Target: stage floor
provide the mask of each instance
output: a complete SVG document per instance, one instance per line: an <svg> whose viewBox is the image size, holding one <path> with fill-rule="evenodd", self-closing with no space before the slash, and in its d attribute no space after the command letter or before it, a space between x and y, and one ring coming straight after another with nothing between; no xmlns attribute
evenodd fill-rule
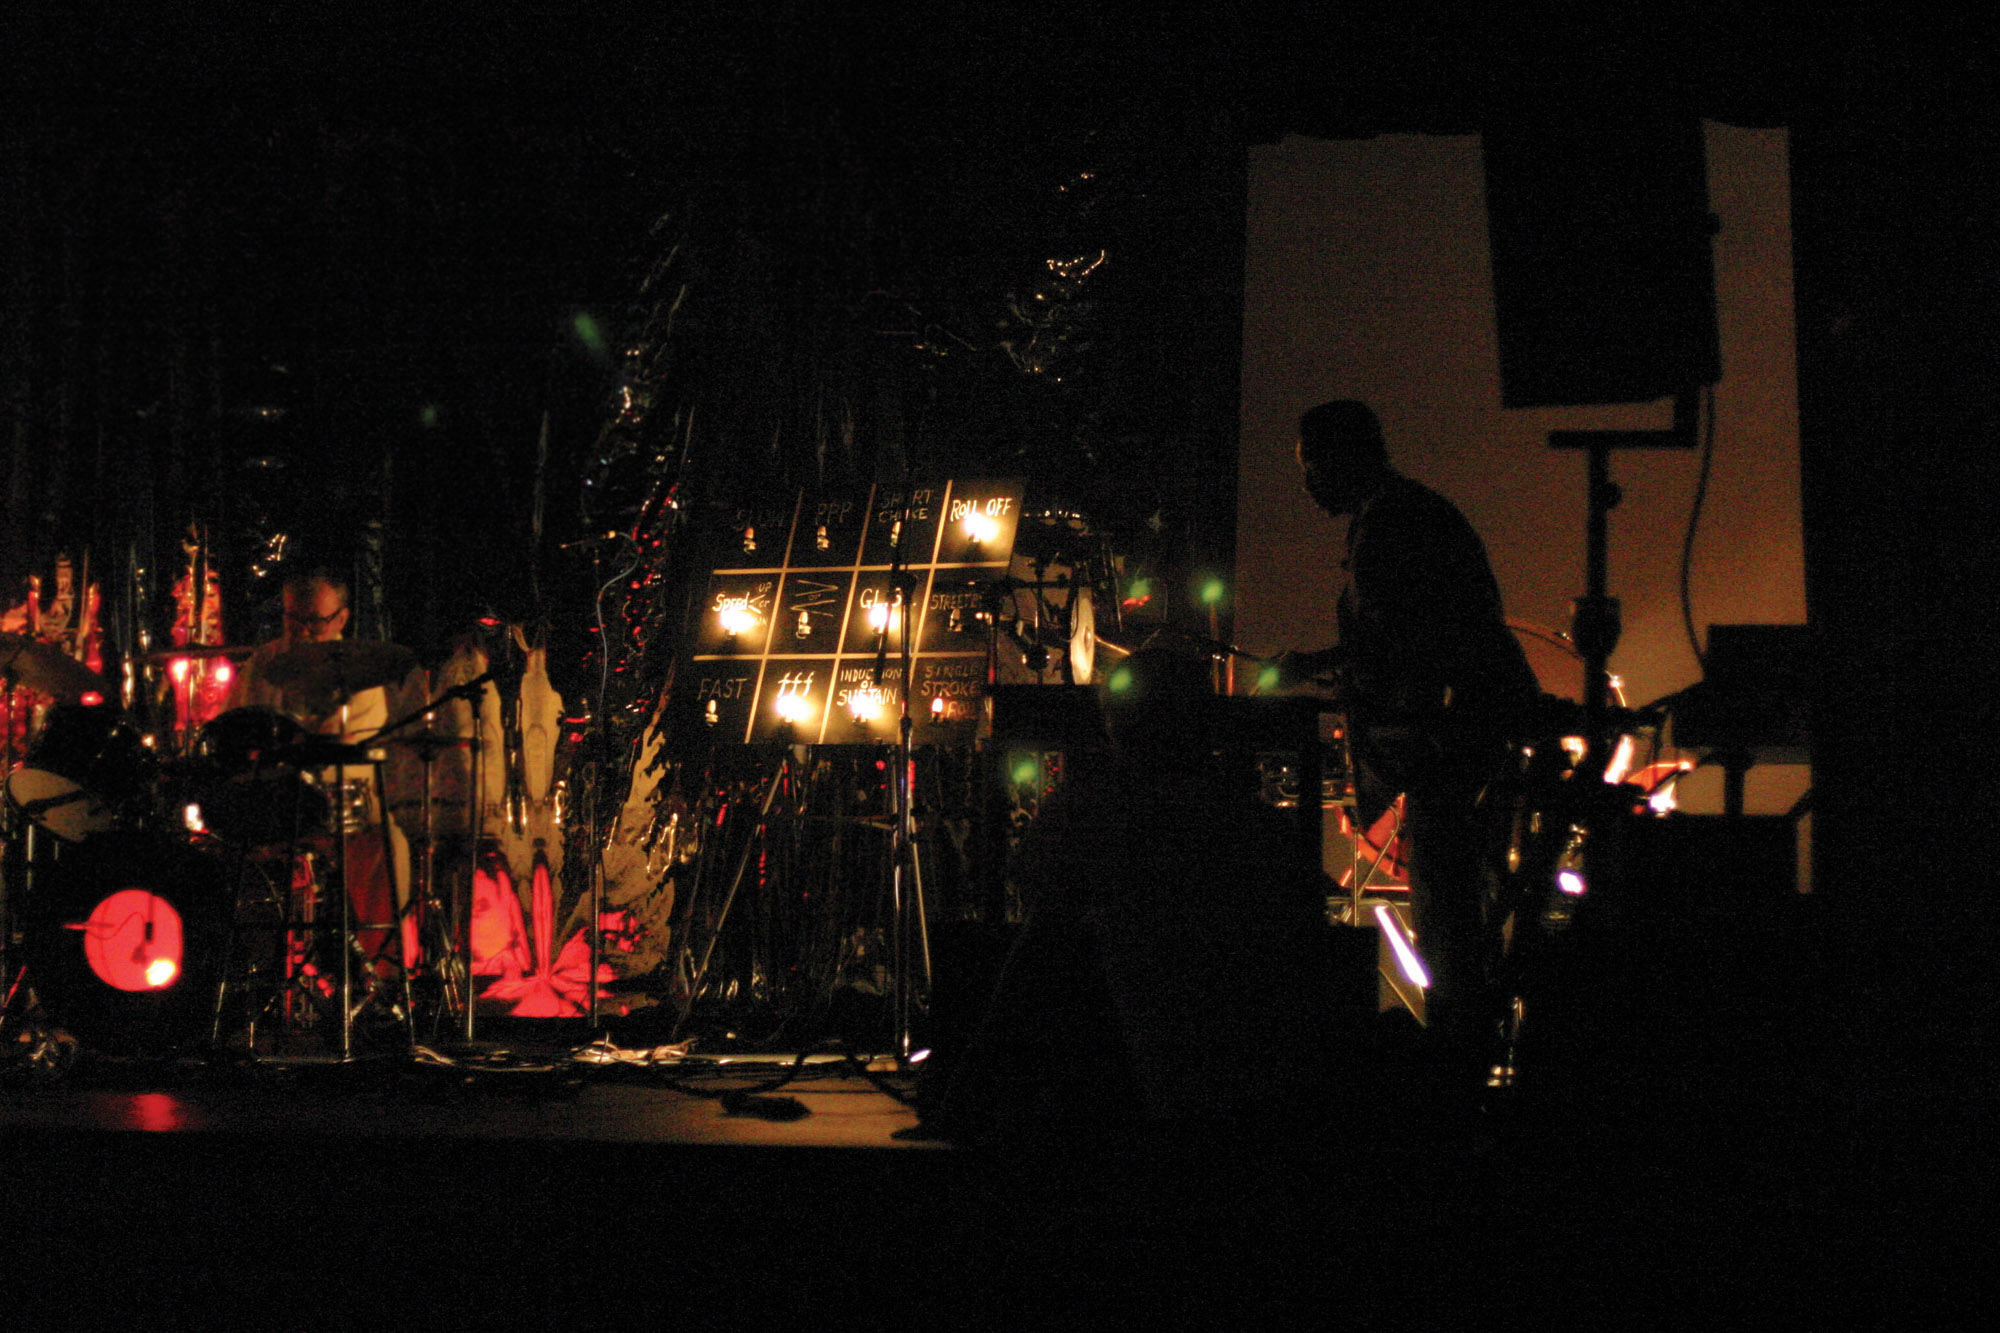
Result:
<svg viewBox="0 0 2000 1333"><path fill-rule="evenodd" d="M278 1328L553 1327L640 1316L745 1327L773 1318L882 1326L1211 1326L1252 1316L1397 1328L1483 1311L1521 1319L1568 1310L1688 1310L1691 1297L1726 1296L1736 1322L1855 1292L1857 1319L1871 1293L1983 1231L1912 1227L1909 1204L1885 1232L1879 1153L1904 1150L1864 1113L1865 1092L1773 1055L1777 1032L1724 1064L1704 1052L1571 1103L1498 1124L1434 1116L1409 1068L1384 1061L1312 1113L1277 1125L1117 1126L959 1146L912 1137L911 1076L820 1057L778 1088L795 1052L648 1068L579 1062L571 1040L460 1051L460 1065L382 1059L221 1064L91 1061L61 1082L0 1088L0 1225L8 1327L196 1326ZM765 1100L724 1104L725 1089Z"/></svg>
<svg viewBox="0 0 2000 1333"><path fill-rule="evenodd" d="M916 1127L917 1113L905 1103L915 1079L882 1060L862 1068L830 1057L797 1066L794 1055L774 1054L691 1059L676 1065L608 1065L581 1063L567 1050L481 1044L477 1060L285 1059L212 1067L195 1062L90 1061L61 1082L0 1092L0 1132L228 1134L337 1141L384 1135L425 1140L501 1140L619 1144L909 1149L936 1149L939 1144L895 1137ZM726 1096L780 1081L782 1087L732 1100Z"/></svg>

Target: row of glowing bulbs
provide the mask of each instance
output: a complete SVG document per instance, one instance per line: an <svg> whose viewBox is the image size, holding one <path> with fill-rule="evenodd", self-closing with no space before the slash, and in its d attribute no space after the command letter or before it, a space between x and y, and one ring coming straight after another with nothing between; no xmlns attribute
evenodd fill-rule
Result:
<svg viewBox="0 0 2000 1333"><path fill-rule="evenodd" d="M194 659L186 657L176 657L170 663L168 669L171 678L178 684L185 684L194 666ZM208 676L211 681L217 684L227 684L232 678L234 673L232 665L226 660L216 660L209 669Z"/></svg>
<svg viewBox="0 0 2000 1333"><path fill-rule="evenodd" d="M761 617L746 601L732 600L722 605L718 612L719 625L728 636L734 638L753 633L761 623ZM878 603L867 608L866 616L869 627L879 633L888 629L894 609L889 603ZM802 637L811 634L809 611L799 611L799 632Z"/></svg>
<svg viewBox="0 0 2000 1333"><path fill-rule="evenodd" d="M721 629L732 638L753 633L761 623L759 615L745 601L731 601L721 607L718 614ZM959 523L969 542L974 545L981 545L994 539L999 533L999 521L991 514L975 511L965 515ZM867 624L878 633L887 630L893 609L888 603L879 603L867 608ZM808 613L801 611L800 634L809 633Z"/></svg>
<svg viewBox="0 0 2000 1333"><path fill-rule="evenodd" d="M850 691L848 697L847 708L852 717L861 722L868 723L880 720L888 710L893 698L893 691L879 687ZM816 719L816 708L808 694L797 691L780 691L773 703L773 710L781 721L795 726L809 724ZM935 696L928 708L934 717L943 717L947 710L947 700L942 696Z"/></svg>

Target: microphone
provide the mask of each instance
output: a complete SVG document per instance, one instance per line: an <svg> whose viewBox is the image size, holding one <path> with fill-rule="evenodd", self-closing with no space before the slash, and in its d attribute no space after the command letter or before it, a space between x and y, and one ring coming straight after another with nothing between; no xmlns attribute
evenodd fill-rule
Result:
<svg viewBox="0 0 2000 1333"><path fill-rule="evenodd" d="M495 670L489 669L471 680L447 690L440 696L439 703L457 698L472 703L486 685L496 680Z"/></svg>

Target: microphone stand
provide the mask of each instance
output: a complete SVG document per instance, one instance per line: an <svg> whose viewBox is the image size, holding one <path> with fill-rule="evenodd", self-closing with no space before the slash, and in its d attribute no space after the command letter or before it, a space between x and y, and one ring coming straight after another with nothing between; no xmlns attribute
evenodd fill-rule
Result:
<svg viewBox="0 0 2000 1333"><path fill-rule="evenodd" d="M1586 584L1584 594L1573 603L1572 635L1584 662L1584 706L1587 747L1584 769L1589 777L1600 777L1609 763L1613 732L1608 662L1622 635L1621 603L1608 590L1608 516L1622 500L1622 490L1610 479L1610 455L1614 449L1695 448L1700 391L1698 385L1674 395L1672 425L1665 431L1643 430L1554 431L1548 436L1551 448L1580 450L1586 454Z"/></svg>
<svg viewBox="0 0 2000 1333"><path fill-rule="evenodd" d="M914 650L910 612L915 582L908 574L903 551L914 495L906 478L903 511L892 542L890 574L891 618L897 621L900 637L898 652L901 680L896 756L892 785L894 809L891 844L891 948L895 992L892 1040L897 1063L906 1064L912 1052L913 970L920 963L926 988L932 976L920 860L914 837L913 804L913 721L910 710ZM877 646L873 683L879 688L886 666L889 620L885 621ZM913 915L916 950L912 949L910 919Z"/></svg>

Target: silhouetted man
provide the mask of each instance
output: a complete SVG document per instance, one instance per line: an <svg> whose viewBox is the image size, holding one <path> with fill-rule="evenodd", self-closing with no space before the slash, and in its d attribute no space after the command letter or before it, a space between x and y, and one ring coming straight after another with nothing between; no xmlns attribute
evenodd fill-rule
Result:
<svg viewBox="0 0 2000 1333"><path fill-rule="evenodd" d="M1346 702L1363 828L1403 793L1412 903L1420 949L1433 978L1426 994L1427 1023L1449 1059L1484 1057L1491 1021L1483 971L1488 952L1484 912L1484 857L1498 854L1497 832L1481 814L1480 791L1499 770L1540 694L1535 676L1504 617L1499 591L1480 538L1450 501L1391 468L1378 419L1362 402L1341 399L1314 407L1299 422L1298 457L1307 491L1328 514L1349 519L1343 563L1348 578L1337 603L1338 644L1320 652L1288 654L1279 664L1291 679L1337 672Z"/></svg>

